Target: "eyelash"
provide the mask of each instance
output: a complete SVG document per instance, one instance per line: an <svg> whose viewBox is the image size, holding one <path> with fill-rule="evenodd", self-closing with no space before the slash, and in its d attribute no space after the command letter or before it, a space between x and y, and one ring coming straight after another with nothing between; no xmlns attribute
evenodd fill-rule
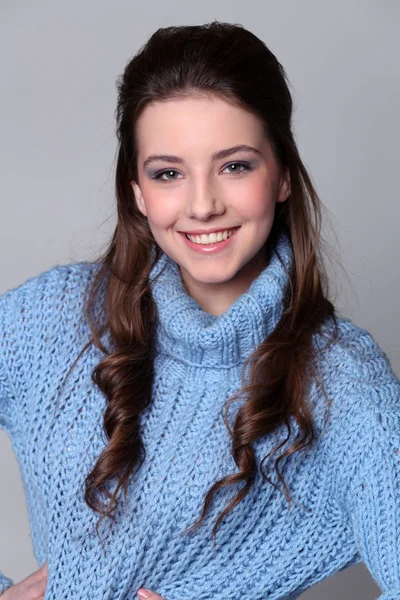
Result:
<svg viewBox="0 0 400 600"><path fill-rule="evenodd" d="M245 171L250 171L252 170L252 166L248 163L242 162L233 162L226 165L223 170L228 167L234 165L238 165L244 168L244 171L234 172L229 173L234 176L235 176L239 175ZM174 169L169 169L156 173L153 177L153 179L160 181L164 183L168 183L176 180L161 179L161 176L166 173L173 172L178 172Z"/></svg>

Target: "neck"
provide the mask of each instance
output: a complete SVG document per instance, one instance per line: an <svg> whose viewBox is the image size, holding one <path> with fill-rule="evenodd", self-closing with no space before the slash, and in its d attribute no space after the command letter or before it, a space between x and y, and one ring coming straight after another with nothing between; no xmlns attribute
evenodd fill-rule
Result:
<svg viewBox="0 0 400 600"><path fill-rule="evenodd" d="M258 277L268 264L266 245L264 245L251 260L236 273L234 277L226 281L219 283L212 283L197 281L186 269L181 266L179 267L184 287L186 291L198 304L204 311L217 317L228 310L231 305L243 294L247 292L252 282Z"/></svg>
<svg viewBox="0 0 400 600"><path fill-rule="evenodd" d="M249 353L270 334L275 327L281 315L285 296L289 289L287 271L291 268L293 256L291 243L286 235L282 235L277 245L284 264L282 265L273 251L268 264L252 282L246 291L236 298L225 311L218 315L207 313L194 298L189 295L185 289L179 267L169 256L163 254L151 273L152 293L157 306L158 315L157 334L157 346L159 350L193 366L212 367L219 369L236 365L245 360Z"/></svg>

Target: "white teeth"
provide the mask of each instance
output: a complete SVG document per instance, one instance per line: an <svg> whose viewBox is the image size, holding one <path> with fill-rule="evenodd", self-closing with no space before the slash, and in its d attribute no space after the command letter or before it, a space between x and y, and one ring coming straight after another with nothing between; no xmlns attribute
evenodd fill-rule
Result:
<svg viewBox="0 0 400 600"><path fill-rule="evenodd" d="M185 234L188 239L194 243L199 244L204 244L202 245L210 244L223 241L232 235L235 229L225 230L224 232L212 233L209 235L202 234L201 236L192 236Z"/></svg>

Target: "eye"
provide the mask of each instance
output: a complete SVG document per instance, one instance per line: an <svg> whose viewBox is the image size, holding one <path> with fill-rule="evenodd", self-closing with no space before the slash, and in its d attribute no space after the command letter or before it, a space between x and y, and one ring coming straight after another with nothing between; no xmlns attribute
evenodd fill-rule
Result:
<svg viewBox="0 0 400 600"><path fill-rule="evenodd" d="M230 172L231 175L238 175L246 171L251 171L252 167L249 163L243 162L233 162L226 165L223 170L229 167L235 166L241 168L238 171L237 168ZM176 180L174 177L170 178L169 175L179 173L174 169L169 169L157 173L153 175L153 179L163 182L170 182ZM168 178L163 178L163 175L168 175Z"/></svg>
<svg viewBox="0 0 400 600"><path fill-rule="evenodd" d="M164 182L172 181L175 179L168 179L170 178L164 179L161 178L161 177L166 174L177 173L177 171L173 169L169 169L155 174L153 178L156 180L158 180Z"/></svg>
<svg viewBox="0 0 400 600"><path fill-rule="evenodd" d="M243 170L237 170L237 168L230 172L231 175L237 175L244 172L245 171L250 171L252 166L248 163L234 162L227 165L224 169L224 170L229 167L235 166L238 167L242 167Z"/></svg>

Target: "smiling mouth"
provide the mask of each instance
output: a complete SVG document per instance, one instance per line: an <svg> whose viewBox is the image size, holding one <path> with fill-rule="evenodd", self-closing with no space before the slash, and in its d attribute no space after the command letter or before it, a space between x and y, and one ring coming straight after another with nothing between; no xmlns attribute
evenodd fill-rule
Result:
<svg viewBox="0 0 400 600"><path fill-rule="evenodd" d="M196 244L202 245L213 244L224 241L230 238L239 228L239 226L230 229L220 230L206 234L189 234L185 232L182 232L189 241Z"/></svg>

